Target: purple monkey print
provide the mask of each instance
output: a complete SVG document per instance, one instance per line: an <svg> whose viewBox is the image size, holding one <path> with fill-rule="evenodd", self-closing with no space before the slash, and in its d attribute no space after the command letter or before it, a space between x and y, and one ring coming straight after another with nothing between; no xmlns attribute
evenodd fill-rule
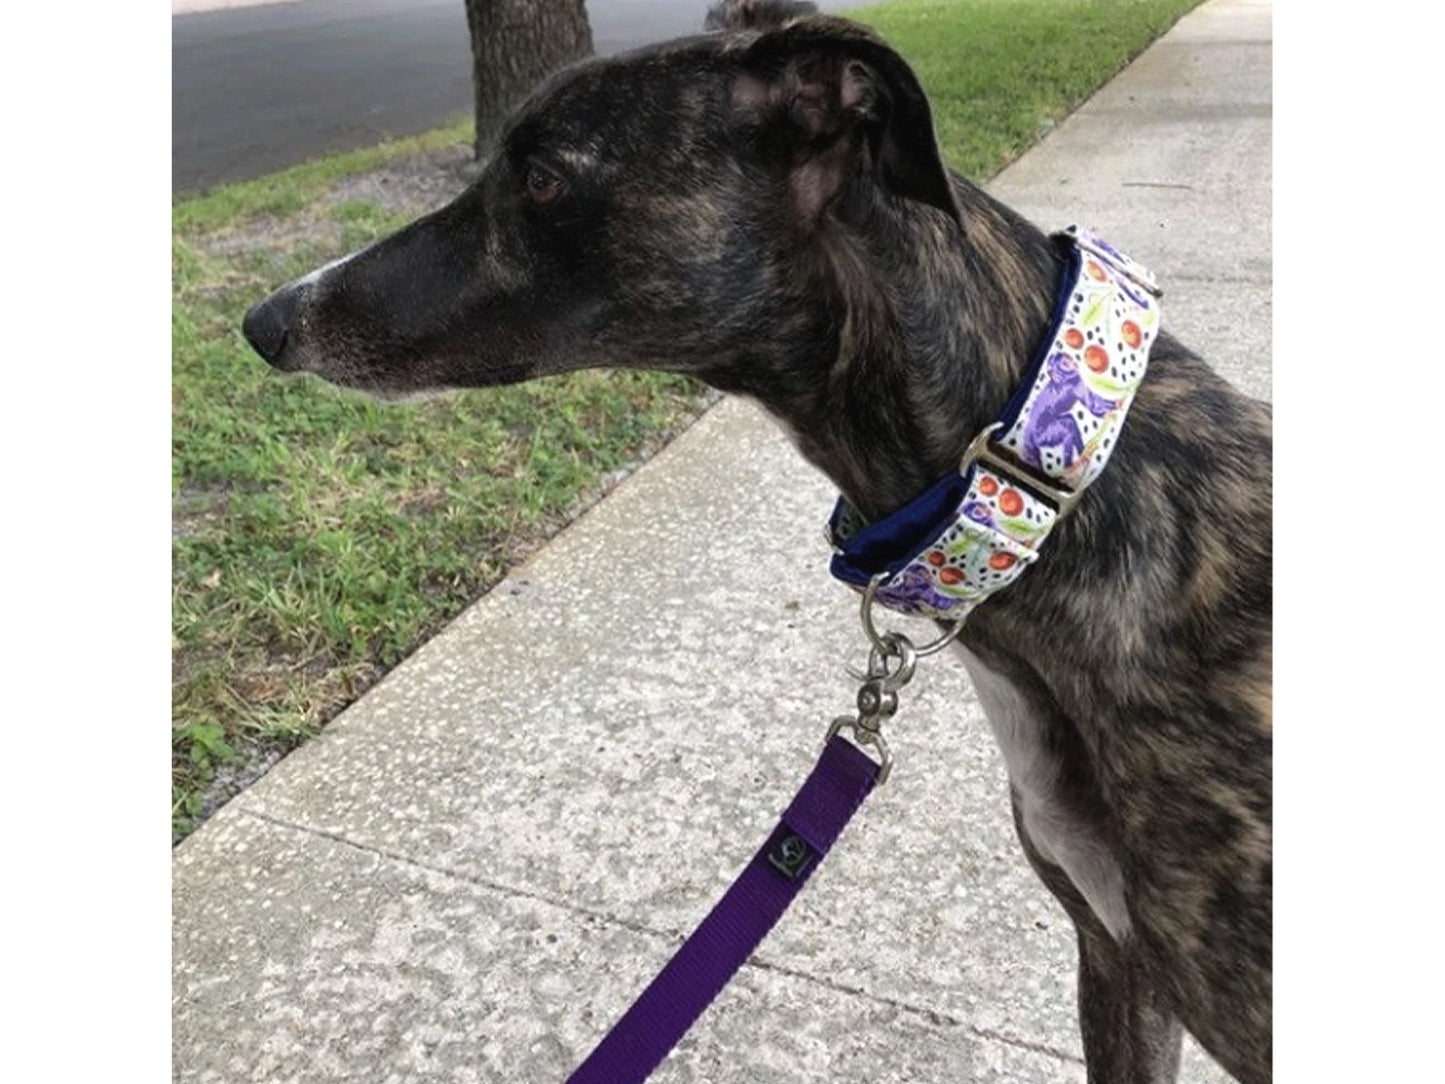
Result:
<svg viewBox="0 0 1445 1084"><path fill-rule="evenodd" d="M903 569L899 579L882 590L879 595L880 602L906 613L917 613L921 608L925 612L944 613L958 605L960 600L942 595L937 591L934 582L927 571L917 563L912 563Z"/></svg>
<svg viewBox="0 0 1445 1084"><path fill-rule="evenodd" d="M997 529L997 525L992 516L988 505L981 501L969 501L963 506L962 511L965 516L974 522L991 529Z"/></svg>
<svg viewBox="0 0 1445 1084"><path fill-rule="evenodd" d="M1077 362L1066 353L1056 352L1047 359L1048 382L1039 392L1031 410L1026 426L1021 456L1028 465L1042 469L1041 455L1042 449L1058 449L1062 457L1061 466L1067 467L1077 459L1083 448L1083 440L1070 409L1077 403L1095 416L1102 418L1115 408L1117 403L1099 396L1086 387L1078 371Z"/></svg>

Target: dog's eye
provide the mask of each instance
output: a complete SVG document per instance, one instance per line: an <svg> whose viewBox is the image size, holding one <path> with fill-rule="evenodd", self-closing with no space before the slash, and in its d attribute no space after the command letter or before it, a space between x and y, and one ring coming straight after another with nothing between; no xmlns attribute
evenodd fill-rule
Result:
<svg viewBox="0 0 1445 1084"><path fill-rule="evenodd" d="M536 204L547 204L560 195L564 186L562 179L549 171L533 164L528 164L524 179L524 190L527 198Z"/></svg>

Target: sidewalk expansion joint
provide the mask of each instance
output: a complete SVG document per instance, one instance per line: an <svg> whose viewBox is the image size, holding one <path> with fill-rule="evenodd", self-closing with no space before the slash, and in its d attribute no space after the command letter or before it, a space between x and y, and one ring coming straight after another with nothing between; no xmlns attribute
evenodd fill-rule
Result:
<svg viewBox="0 0 1445 1084"><path fill-rule="evenodd" d="M675 931L657 929L644 924L556 899L544 894L466 874L366 843L361 843L334 832L299 824L240 805L237 810L243 815L288 830L325 839L356 851L507 896L544 904L601 924L609 924L643 936L663 940L676 947L686 936ZM1081 1065L1085 1064L1079 1056L1048 1045L971 1024L948 1013L879 994L769 962L753 954L743 966L792 978L848 996L894 1009L922 1019L932 1026L960 1029L980 1038Z"/></svg>
<svg viewBox="0 0 1445 1084"><path fill-rule="evenodd" d="M748 966L802 980L839 993L886 1006L923 1019L932 1026L961 1029L979 1037L1046 1056L1080 1065L1085 1065L1082 1057L1049 1045L971 1024L950 1014L898 999L872 993L857 987L812 975L765 961L753 956L746 962Z"/></svg>
<svg viewBox="0 0 1445 1084"><path fill-rule="evenodd" d="M1184 273L1184 274L1170 274L1169 281L1173 283L1214 284L1252 286L1272 285L1272 276L1250 278L1236 275L1201 275Z"/></svg>
<svg viewBox="0 0 1445 1084"><path fill-rule="evenodd" d="M503 895L545 904L594 921L616 925L637 933L655 937L681 939L673 934L619 917L553 898L544 894L463 873L453 869L421 861L413 857L352 839L324 829L299 824L245 807L240 807L242 814L282 828L328 840L362 853L396 862L405 866L465 883Z"/></svg>

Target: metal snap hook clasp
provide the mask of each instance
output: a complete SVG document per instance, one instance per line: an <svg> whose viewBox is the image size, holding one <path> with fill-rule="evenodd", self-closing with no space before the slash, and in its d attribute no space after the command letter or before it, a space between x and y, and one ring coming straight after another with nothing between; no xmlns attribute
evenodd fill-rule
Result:
<svg viewBox="0 0 1445 1084"><path fill-rule="evenodd" d="M879 757L878 786L887 781L892 765L892 755L882 733L882 725L896 713L898 706L898 691L913 678L919 654L907 637L897 633L887 633L871 650L866 672L854 675L861 683L856 696L857 716L838 716L827 733L829 739L846 729L850 731L855 742L860 748L875 747Z"/></svg>

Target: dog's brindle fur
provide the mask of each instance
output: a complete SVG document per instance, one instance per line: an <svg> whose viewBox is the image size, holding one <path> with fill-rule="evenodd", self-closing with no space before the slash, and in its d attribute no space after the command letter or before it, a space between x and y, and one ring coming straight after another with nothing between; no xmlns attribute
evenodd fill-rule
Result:
<svg viewBox="0 0 1445 1084"><path fill-rule="evenodd" d="M492 385L588 366L637 367L684 372L761 402L865 516L884 515L957 466L963 447L999 413L1045 333L1061 267L1060 250L1043 233L941 165L926 100L907 64L870 32L840 19L798 13L802 5L733 0L712 16L723 31L576 66L556 76L510 119L494 159L458 200L377 245L282 289L247 315L246 334L272 364L384 395ZM1054 532L1031 571L969 617L963 654L1008 764L1016 824L1029 860L1077 924L1079 1008L1090 1081L1157 1082L1175 1078L1182 1024L1238 1079L1268 1080L1271 1069L1271 434L1269 409L1237 392L1168 334L1162 334L1109 467Z"/></svg>

